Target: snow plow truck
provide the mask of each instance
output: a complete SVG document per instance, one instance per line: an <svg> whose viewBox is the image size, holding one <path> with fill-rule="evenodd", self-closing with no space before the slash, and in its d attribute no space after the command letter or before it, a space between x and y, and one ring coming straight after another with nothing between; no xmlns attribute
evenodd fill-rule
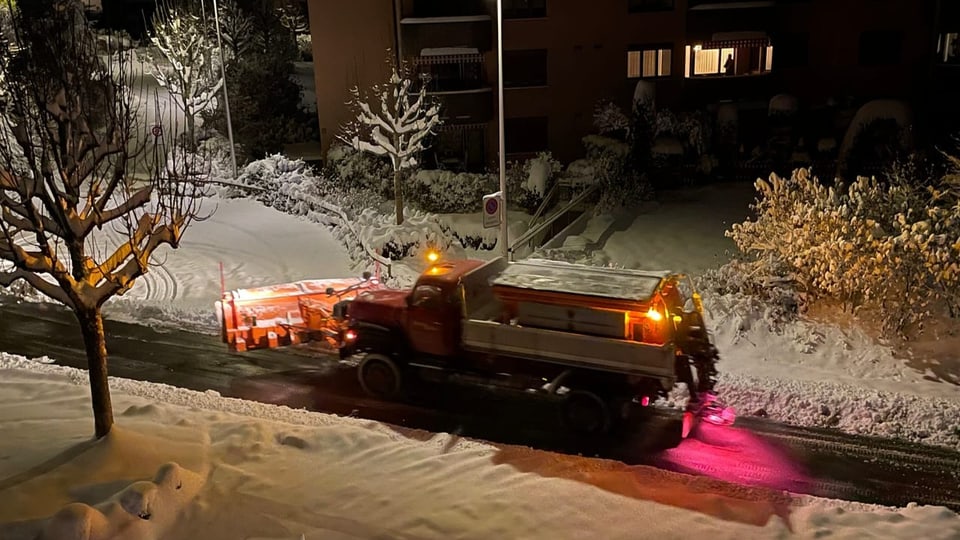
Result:
<svg viewBox="0 0 960 540"><path fill-rule="evenodd" d="M382 399L401 399L414 379L472 383L557 397L565 426L579 434L601 434L617 428L636 406L646 407L670 392L679 381L691 391L684 424L685 435L695 418L728 425L734 416L715 399L717 352L705 327L701 300L688 277L680 274L613 269L544 260L512 262L499 258L490 261L468 260L435 261L419 277L411 289L388 289L366 274L363 279L343 280L341 290L329 286L322 295L327 307L310 321L309 308L319 302L313 293L287 295L287 307L298 306L299 317L259 318L253 326L236 327L237 294L227 292L218 306L225 341L235 350L321 340L343 359L355 360L359 383L367 394ZM258 324L265 339L243 339L242 348L235 339L240 334L251 336ZM278 300L259 297L241 309L253 309Z"/></svg>

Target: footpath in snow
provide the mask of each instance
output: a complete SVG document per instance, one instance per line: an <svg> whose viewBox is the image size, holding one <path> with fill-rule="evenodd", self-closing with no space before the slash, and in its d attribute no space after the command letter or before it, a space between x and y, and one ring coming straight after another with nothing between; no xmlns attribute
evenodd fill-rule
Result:
<svg viewBox="0 0 960 540"><path fill-rule="evenodd" d="M396 430L378 423L231 399L156 384L112 379L118 426L107 439L92 442L86 373L0 354L0 501L0 536L6 540L113 538L147 540L202 538L210 540L265 539L455 538L676 538L698 536L713 538L906 538L947 539L960 537L960 516L940 507L885 508L774 493L711 481L709 491L696 479L645 467L620 468L611 462L480 443L447 435Z"/></svg>

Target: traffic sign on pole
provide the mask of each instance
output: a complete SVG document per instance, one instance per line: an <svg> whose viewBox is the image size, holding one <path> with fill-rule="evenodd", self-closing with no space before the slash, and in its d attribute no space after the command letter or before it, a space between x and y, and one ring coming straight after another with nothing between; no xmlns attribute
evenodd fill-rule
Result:
<svg viewBox="0 0 960 540"><path fill-rule="evenodd" d="M483 224L484 228L493 228L498 227L501 223L503 215L502 192L495 192L497 193L483 196Z"/></svg>

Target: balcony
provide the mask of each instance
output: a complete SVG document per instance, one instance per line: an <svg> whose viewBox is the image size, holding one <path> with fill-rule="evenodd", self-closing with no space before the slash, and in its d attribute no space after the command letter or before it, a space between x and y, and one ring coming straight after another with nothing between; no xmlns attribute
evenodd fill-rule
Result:
<svg viewBox="0 0 960 540"><path fill-rule="evenodd" d="M693 11L737 10L744 10L764 8L769 8L781 5L799 4L810 3L811 0L688 0L688 10Z"/></svg>
<svg viewBox="0 0 960 540"><path fill-rule="evenodd" d="M430 49L457 48L470 48L482 52L491 51L493 43L493 24L490 15L471 15L467 16L453 16L422 18L401 18L401 41L402 49L406 55L420 55L423 50Z"/></svg>
<svg viewBox="0 0 960 540"><path fill-rule="evenodd" d="M458 18L482 15L490 16L487 5L483 0L404 0L402 19L424 20L438 18Z"/></svg>
<svg viewBox="0 0 960 540"><path fill-rule="evenodd" d="M424 49L421 55L410 58L410 63L416 72L427 77L427 91L442 102L441 116L446 123L460 124L469 123L484 123L492 118L493 107L492 89L486 81L484 55L475 49L465 48L445 48L443 49Z"/></svg>
<svg viewBox="0 0 960 540"><path fill-rule="evenodd" d="M485 123L493 119L493 93L490 87L471 90L453 91L433 93L441 101L441 118L448 124L464 124Z"/></svg>

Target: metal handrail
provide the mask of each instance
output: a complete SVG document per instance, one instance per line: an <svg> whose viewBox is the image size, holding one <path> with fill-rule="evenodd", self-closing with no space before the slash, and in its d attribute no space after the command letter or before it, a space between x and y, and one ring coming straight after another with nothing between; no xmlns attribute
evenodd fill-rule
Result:
<svg viewBox="0 0 960 540"><path fill-rule="evenodd" d="M555 195L559 192L560 185L557 181L545 197L531 219L529 226L533 226L545 213Z"/></svg>
<svg viewBox="0 0 960 540"><path fill-rule="evenodd" d="M573 208L581 203L596 191L598 185L594 184L586 189L570 201L566 206L539 225L529 229L512 243L509 249L511 253L518 247L525 244L548 227Z"/></svg>

